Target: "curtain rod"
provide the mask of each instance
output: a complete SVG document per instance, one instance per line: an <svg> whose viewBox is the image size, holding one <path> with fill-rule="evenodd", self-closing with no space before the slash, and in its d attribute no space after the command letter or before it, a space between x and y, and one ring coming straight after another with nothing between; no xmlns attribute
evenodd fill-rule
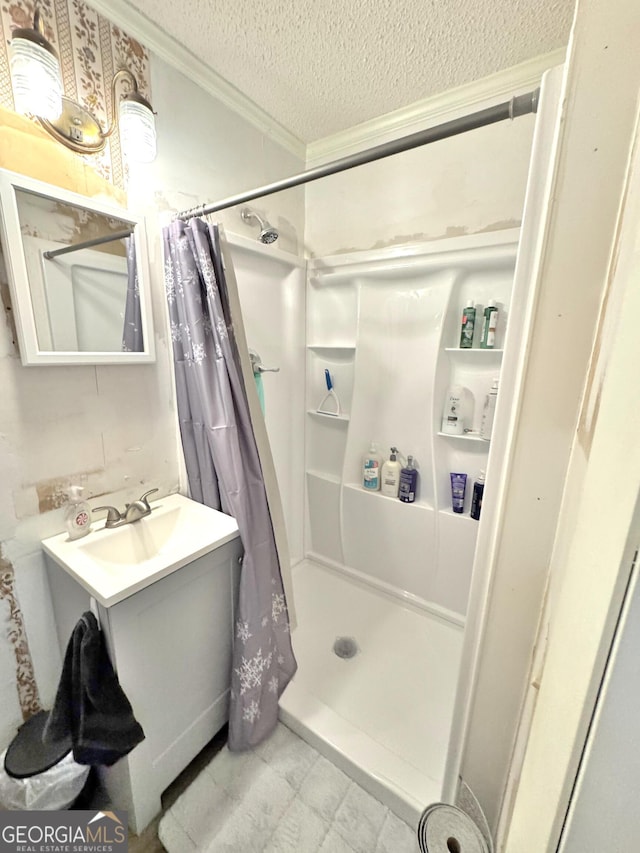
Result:
<svg viewBox="0 0 640 853"><path fill-rule="evenodd" d="M58 256L78 251L83 249L126 238L131 236L133 232L130 230L126 230L104 237L96 238L79 243L70 245L59 249L47 251L43 253L44 258L48 259L52 259Z"/></svg>
<svg viewBox="0 0 640 853"><path fill-rule="evenodd" d="M229 208L268 195L303 184L437 141L491 124L537 112L540 88L525 94L513 97L508 101L444 123L339 159L273 183L227 198L215 203L196 206L176 215L175 219L186 220Z"/></svg>

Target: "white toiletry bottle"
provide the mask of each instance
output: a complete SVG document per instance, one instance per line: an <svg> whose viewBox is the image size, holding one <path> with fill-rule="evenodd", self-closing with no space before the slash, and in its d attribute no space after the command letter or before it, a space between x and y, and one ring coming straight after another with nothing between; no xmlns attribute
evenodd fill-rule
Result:
<svg viewBox="0 0 640 853"><path fill-rule="evenodd" d="M369 450L363 457L363 487L368 490L375 491L380 490L381 482L381 468L382 460L378 453L376 444L372 440Z"/></svg>
<svg viewBox="0 0 640 853"><path fill-rule="evenodd" d="M444 408L442 422L442 432L455 435L462 435L464 431L464 414L463 410L465 398L465 389L459 385L453 385L447 391Z"/></svg>
<svg viewBox="0 0 640 853"><path fill-rule="evenodd" d="M480 432L481 438L487 441L491 439L498 393L499 380L495 378L492 383L491 389L486 397L483 412Z"/></svg>
<svg viewBox="0 0 640 853"><path fill-rule="evenodd" d="M400 479L401 465L397 460L398 449L395 447L391 447L390 459L385 462L382 467L381 480L381 491L384 495L395 498L398 497Z"/></svg>
<svg viewBox="0 0 640 853"><path fill-rule="evenodd" d="M88 534L91 528L91 512L89 504L82 497L83 488L79 486L71 486L68 491L69 502L65 514L65 523L69 537L72 540L80 538Z"/></svg>

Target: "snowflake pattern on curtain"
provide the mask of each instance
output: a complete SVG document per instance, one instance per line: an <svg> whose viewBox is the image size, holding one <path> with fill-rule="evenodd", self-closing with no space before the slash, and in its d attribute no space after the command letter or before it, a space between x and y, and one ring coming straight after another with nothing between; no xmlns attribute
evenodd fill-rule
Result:
<svg viewBox="0 0 640 853"><path fill-rule="evenodd" d="M165 230L165 288L170 319L180 423L186 465L192 497L236 517L244 548L234 634L229 731L229 748L239 751L256 745L273 730L277 722L279 697L297 669L291 643L287 606L264 484L244 386L229 308L228 292L221 260L217 229L195 219L188 224L175 222Z"/></svg>

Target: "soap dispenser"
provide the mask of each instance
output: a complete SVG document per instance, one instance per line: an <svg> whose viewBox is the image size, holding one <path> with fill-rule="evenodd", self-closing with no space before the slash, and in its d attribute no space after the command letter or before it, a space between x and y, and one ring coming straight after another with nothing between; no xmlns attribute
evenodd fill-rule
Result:
<svg viewBox="0 0 640 853"><path fill-rule="evenodd" d="M68 490L67 496L69 500L67 508L65 512L65 523L68 534L70 540L78 539L88 534L91 528L91 511L88 502L82 498L83 487L78 486L71 486Z"/></svg>
<svg viewBox="0 0 640 853"><path fill-rule="evenodd" d="M385 461L382 467L381 482L381 490L382 494L394 498L398 497L399 485L400 479L401 465L397 460L398 449L392 446L389 460Z"/></svg>

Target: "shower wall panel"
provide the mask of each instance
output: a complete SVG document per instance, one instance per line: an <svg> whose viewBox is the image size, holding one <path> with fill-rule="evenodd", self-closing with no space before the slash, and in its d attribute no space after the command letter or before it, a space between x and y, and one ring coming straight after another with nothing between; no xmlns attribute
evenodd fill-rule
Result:
<svg viewBox="0 0 640 853"><path fill-rule="evenodd" d="M481 469L487 469L490 443L480 437L481 410L491 383L500 373L518 233L511 231L320 259L310 263L307 301L306 554L411 602L455 620L465 616L479 522L469 516L473 482ZM416 503L409 504L362 488L362 456L374 440L384 461L393 445L399 448L403 460L412 454L420 475ZM471 351L458 348L462 310L469 300L475 303L480 327L483 307L493 299L501 310L494 350L481 349L479 328ZM468 410L465 433L457 437L441 434L441 420L447 388L453 383L467 387L472 404ZM452 513L449 473L467 473L468 482L464 513ZM329 369L339 401L339 412L323 405L325 369Z"/></svg>
<svg viewBox="0 0 640 853"><path fill-rule="evenodd" d="M262 375L265 406L265 420L282 502L292 563L298 562L303 557L303 478L301 474L304 462L304 261L290 254L237 235L227 235L231 246L248 346L260 355L264 368L274 368Z"/></svg>

